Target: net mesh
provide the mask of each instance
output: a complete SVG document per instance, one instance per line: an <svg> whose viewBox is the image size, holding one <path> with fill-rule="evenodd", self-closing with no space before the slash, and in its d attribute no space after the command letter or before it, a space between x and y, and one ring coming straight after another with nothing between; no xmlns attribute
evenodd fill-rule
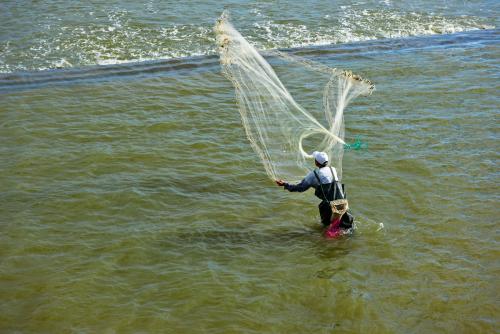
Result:
<svg viewBox="0 0 500 334"><path fill-rule="evenodd" d="M312 151L325 151L329 156L331 165L336 168L339 179L342 179L342 161L345 143L344 138L344 110L351 100L360 95L370 95L374 87L372 83L348 72L336 69L279 51L267 52L287 62L301 65L315 71L328 74L329 79L323 90L323 106L325 118L323 124L295 101L269 64L252 45L247 42L228 20L228 16L225 12L217 21L215 28L216 38L219 47L220 61L223 74L233 83L243 126L252 147L260 158L267 174L272 180L283 179L293 181L300 180L311 166L312 160ZM311 152L305 152L303 143L305 139L312 136L321 138Z"/></svg>

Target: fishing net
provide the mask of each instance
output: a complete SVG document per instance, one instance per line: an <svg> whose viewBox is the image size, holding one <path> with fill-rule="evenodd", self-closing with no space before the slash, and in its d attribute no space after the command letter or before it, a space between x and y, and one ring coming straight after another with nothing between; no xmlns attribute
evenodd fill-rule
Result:
<svg viewBox="0 0 500 334"><path fill-rule="evenodd" d="M300 180L312 165L312 151L325 151L329 156L331 165L336 168L338 177L342 179L342 160L345 146L344 135L344 110L351 100L360 95L370 95L374 87L370 82L348 72L336 69L279 51L268 52L273 56L278 57L284 61L300 65L312 70L327 74L329 79L324 88L323 97L324 120L320 121L296 102L269 64L253 46L249 44L231 24L225 12L218 20L215 27L216 39L219 47L220 61L223 73L234 85L239 110L244 128L251 145L260 158L267 174L272 180L281 179L293 181ZM312 136L317 138L315 146L309 153L305 151L303 141Z"/></svg>

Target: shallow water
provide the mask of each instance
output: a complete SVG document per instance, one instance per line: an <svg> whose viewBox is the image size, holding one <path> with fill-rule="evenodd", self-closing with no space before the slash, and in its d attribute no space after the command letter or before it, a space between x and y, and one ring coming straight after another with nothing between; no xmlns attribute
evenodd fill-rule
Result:
<svg viewBox="0 0 500 334"><path fill-rule="evenodd" d="M217 58L210 56L103 66L79 66L62 70L7 73L0 76L0 298L0 331L30 333L86 332L167 332L171 333L270 332L422 333L427 332L491 333L498 330L498 188L499 30L494 29L445 35L376 40L318 47L311 46L290 51L331 66L350 69L374 81L377 89L371 97L357 99L346 112L346 138L351 142L359 135L369 148L345 153L343 174L357 226L353 235L330 241L322 238L315 200L312 193L288 194L271 183L245 137L230 83L221 75ZM309 72L269 59L299 102L307 108L319 108L322 83Z"/></svg>

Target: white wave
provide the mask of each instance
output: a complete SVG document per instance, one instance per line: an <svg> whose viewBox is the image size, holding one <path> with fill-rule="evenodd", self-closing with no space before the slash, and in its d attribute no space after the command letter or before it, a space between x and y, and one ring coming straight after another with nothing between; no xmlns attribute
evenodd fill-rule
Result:
<svg viewBox="0 0 500 334"><path fill-rule="evenodd" d="M400 38L413 36L445 34L482 29L494 29L492 25L483 24L478 18L468 17L449 18L441 16L412 13L400 13L392 11L372 11L368 10L358 11L353 10L348 6L343 6L344 14L338 19L326 14L323 18L327 20L337 20L333 22L338 24L326 24L312 28L305 25L299 25L288 23L275 23L270 20L253 23L254 27L262 33L249 39L263 49L312 46L354 42L385 38Z"/></svg>
<svg viewBox="0 0 500 334"><path fill-rule="evenodd" d="M107 25L93 24L73 26L69 25L45 25L26 46L9 40L0 41L0 72L35 70L77 66L115 64L213 54L216 50L212 29L212 25L176 24L137 26L131 23L126 10L115 10L107 13ZM472 16L443 16L412 12L402 12L391 9L391 1L383 1L386 9L356 9L349 5L340 6L337 12L323 14L314 21L293 20L288 22L267 16L266 10L255 8L251 11L252 22L242 23L241 31L254 45L263 50L292 47L303 47L354 42L386 38L402 38L411 36L445 34L481 29L494 29L493 25L486 23L485 19ZM147 7L153 9L151 2Z"/></svg>

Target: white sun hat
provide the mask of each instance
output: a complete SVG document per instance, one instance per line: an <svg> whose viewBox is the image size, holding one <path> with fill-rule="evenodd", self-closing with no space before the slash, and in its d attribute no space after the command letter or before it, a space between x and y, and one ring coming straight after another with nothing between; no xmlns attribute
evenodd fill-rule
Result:
<svg viewBox="0 0 500 334"><path fill-rule="evenodd" d="M322 165L328 162L328 155L324 152L322 152L314 151L312 155L317 162Z"/></svg>

